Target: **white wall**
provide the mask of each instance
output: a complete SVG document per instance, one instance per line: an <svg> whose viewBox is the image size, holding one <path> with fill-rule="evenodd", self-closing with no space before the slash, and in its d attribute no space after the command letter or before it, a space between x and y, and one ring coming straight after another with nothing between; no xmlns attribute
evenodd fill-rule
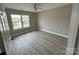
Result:
<svg viewBox="0 0 79 59"><path fill-rule="evenodd" d="M40 30L41 29L48 31L57 33L63 35L68 36L69 32L69 28L71 15L72 5L65 5L67 6L63 6L49 10L41 12L38 13L38 18L37 16L38 20L38 24Z"/></svg>
<svg viewBox="0 0 79 59"><path fill-rule="evenodd" d="M79 22L79 4L73 4L72 8L72 12L70 24L69 37L68 43L67 47L66 54L70 55L74 53L74 49L76 41L77 33Z"/></svg>

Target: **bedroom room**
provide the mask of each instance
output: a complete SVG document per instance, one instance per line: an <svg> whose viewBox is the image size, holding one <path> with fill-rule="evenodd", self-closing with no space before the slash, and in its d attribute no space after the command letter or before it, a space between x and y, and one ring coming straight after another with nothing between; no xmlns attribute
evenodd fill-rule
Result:
<svg viewBox="0 0 79 59"><path fill-rule="evenodd" d="M13 55L66 55L79 54L78 51L78 47L79 45L77 39L78 41L77 35L78 37L78 26L79 22L78 18L79 18L77 15L79 14L79 7L78 9L79 5L79 4L65 3L0 3L0 54ZM75 45L76 43L76 47Z"/></svg>

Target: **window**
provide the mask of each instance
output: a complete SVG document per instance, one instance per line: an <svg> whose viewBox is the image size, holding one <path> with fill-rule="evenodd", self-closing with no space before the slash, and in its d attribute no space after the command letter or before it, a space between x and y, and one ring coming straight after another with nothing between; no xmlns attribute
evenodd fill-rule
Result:
<svg viewBox="0 0 79 59"><path fill-rule="evenodd" d="M11 15L13 25L13 29L18 29L22 28L21 22L21 18L20 15Z"/></svg>
<svg viewBox="0 0 79 59"><path fill-rule="evenodd" d="M12 14L11 16L13 25L13 29L19 29L23 28L30 27L29 19L29 15L22 15Z"/></svg>
<svg viewBox="0 0 79 59"><path fill-rule="evenodd" d="M29 16L27 15L22 15L23 27L29 27L30 26L29 21Z"/></svg>

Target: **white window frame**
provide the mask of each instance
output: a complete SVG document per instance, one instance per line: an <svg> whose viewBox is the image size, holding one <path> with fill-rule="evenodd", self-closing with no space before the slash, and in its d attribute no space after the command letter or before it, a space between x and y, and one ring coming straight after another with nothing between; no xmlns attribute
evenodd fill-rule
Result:
<svg viewBox="0 0 79 59"><path fill-rule="evenodd" d="M30 26L30 16L29 15L25 15L23 16L28 16L29 18L29 26L24 27L23 23L23 19L22 16L24 15L18 14L12 14L9 16L14 15L20 15L21 25L23 27L14 29L13 21L12 21L13 29L14 30L22 29L25 28L29 28ZM12 20L12 16L11 19Z"/></svg>
<svg viewBox="0 0 79 59"><path fill-rule="evenodd" d="M22 19L21 17L22 21L22 27L25 28L30 27L30 19L29 15L21 15ZM23 16L27 16L28 18L28 25L26 26L24 26L23 17Z"/></svg>

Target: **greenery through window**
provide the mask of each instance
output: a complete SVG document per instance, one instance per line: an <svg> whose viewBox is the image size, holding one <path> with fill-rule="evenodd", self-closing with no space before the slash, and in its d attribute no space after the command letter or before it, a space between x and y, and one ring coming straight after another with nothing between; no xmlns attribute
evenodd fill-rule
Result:
<svg viewBox="0 0 79 59"><path fill-rule="evenodd" d="M29 15L22 15L12 14L11 16L13 25L13 29L18 29L25 28L30 26L29 21Z"/></svg>
<svg viewBox="0 0 79 59"><path fill-rule="evenodd" d="M29 16L27 15L22 15L23 27L29 27L30 26L29 21Z"/></svg>

